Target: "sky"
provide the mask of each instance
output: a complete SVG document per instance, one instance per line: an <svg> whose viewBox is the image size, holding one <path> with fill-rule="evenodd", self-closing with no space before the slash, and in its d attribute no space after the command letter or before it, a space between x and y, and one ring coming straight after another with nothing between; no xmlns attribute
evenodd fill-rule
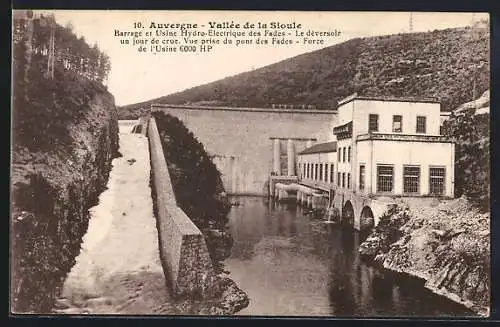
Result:
<svg viewBox="0 0 500 327"><path fill-rule="evenodd" d="M83 36L90 45L97 44L99 48L109 56L112 67L108 82L108 89L114 96L117 105L124 105L152 99L243 72L262 67L281 60L336 44L357 37L404 33L409 31L411 18L413 31L428 31L470 25L473 20L488 19L488 13L425 13L419 12L411 14L407 12L299 12L199 11L132 11L110 10L51 10L55 15L57 22L64 26L70 22L77 36ZM302 44L302 43L283 46L261 45L228 46L214 45L212 51L189 53L184 52L155 54L149 53L139 53L135 47L120 45L119 37L115 37L115 30L126 31L136 31L133 27L134 22L140 22L144 25L148 25L152 22L163 23L196 23L208 26L208 21L244 23L271 22L289 23L294 22L302 24L302 30L329 31L340 30L340 36L324 37L324 44L320 45Z"/></svg>

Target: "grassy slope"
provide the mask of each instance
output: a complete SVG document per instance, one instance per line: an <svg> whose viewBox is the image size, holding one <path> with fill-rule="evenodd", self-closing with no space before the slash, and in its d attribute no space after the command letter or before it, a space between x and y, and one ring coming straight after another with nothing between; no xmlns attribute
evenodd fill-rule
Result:
<svg viewBox="0 0 500 327"><path fill-rule="evenodd" d="M246 107L253 106L269 107L274 103L301 104L312 104L319 108L334 108L338 100L355 92L373 95L396 96L434 96L441 99L444 110L451 110L472 98L472 65L482 65L477 72L477 95L489 88L489 30L485 27L449 29L423 33L402 34L355 39L336 45L279 62L253 71L247 72L148 101L120 107L120 115L121 119L134 117L153 103L159 102L176 104L197 103L205 103Z"/></svg>

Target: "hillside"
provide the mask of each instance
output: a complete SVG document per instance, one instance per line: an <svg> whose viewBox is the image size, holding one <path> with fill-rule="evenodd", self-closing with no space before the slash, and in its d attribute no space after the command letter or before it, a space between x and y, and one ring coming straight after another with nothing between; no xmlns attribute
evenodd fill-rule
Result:
<svg viewBox="0 0 500 327"><path fill-rule="evenodd" d="M74 57L74 63L83 62L91 56L81 48L92 49L84 41L67 31L66 38L54 38L55 47L67 50L65 54L55 55L52 73L47 66L48 60L45 49L50 42L46 36L52 19L48 17L39 17L30 22L21 18L14 20L13 65L11 176L11 226L11 310L16 313L45 313L50 312L59 287L74 263L89 221L88 209L94 205L107 182L112 159L118 155L118 129L117 112L113 97L102 83L107 73L102 69L85 69L62 61L70 56ZM56 24L53 28L60 32L64 28Z"/></svg>
<svg viewBox="0 0 500 327"><path fill-rule="evenodd" d="M489 88L489 28L483 25L477 25L473 27L457 28L427 32L352 39L343 43L288 59L253 71L240 74L145 102L119 107L121 119L133 118L149 108L151 103L186 104L190 103L250 107L270 107L274 104L312 105L317 108L334 108L339 100L355 92L366 95L403 96L430 96L439 98L445 111L451 110L470 100L473 95L473 77L476 66L476 94L480 94Z"/></svg>

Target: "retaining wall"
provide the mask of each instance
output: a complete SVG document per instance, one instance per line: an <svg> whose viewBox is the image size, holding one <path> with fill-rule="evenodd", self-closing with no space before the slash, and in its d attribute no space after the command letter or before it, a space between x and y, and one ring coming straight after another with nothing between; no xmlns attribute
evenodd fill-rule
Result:
<svg viewBox="0 0 500 327"><path fill-rule="evenodd" d="M307 139L316 138L318 142L330 141L334 137L331 132L336 120L336 111L320 110L297 110L242 108L216 108L204 107L156 105L151 110L160 110L179 118L204 146L209 154L215 156L214 161L222 175L225 191L230 194L267 195L269 175L273 169L273 138L283 138L280 142L280 156L286 156L287 150L287 138L295 138L302 139L293 141L294 153L298 153L307 147ZM286 158L283 158L283 171L286 166Z"/></svg>
<svg viewBox="0 0 500 327"><path fill-rule="evenodd" d="M210 286L215 275L210 257L203 234L177 204L155 119L150 117L147 130L150 150L153 185L155 195L156 217L159 236L160 252L161 259L166 279L173 296L193 296L203 293L206 288Z"/></svg>

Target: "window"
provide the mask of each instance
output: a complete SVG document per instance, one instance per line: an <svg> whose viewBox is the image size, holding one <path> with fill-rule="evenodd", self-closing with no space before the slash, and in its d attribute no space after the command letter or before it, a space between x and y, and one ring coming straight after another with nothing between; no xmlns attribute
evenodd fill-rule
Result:
<svg viewBox="0 0 500 327"><path fill-rule="evenodd" d="M424 116L417 116L416 133L426 133L426 117Z"/></svg>
<svg viewBox="0 0 500 327"><path fill-rule="evenodd" d="M369 122L368 131L371 132L377 132L378 130L378 115L376 114L370 114L369 117Z"/></svg>
<svg viewBox="0 0 500 327"><path fill-rule="evenodd" d="M337 186L340 187L341 185L341 174L339 171L337 174Z"/></svg>
<svg viewBox="0 0 500 327"><path fill-rule="evenodd" d="M330 166L330 183L334 183L334 165L333 162Z"/></svg>
<svg viewBox="0 0 500 327"><path fill-rule="evenodd" d="M351 174L349 173L347 173L347 188L350 188L350 182L351 176L350 178Z"/></svg>
<svg viewBox="0 0 500 327"><path fill-rule="evenodd" d="M433 167L435 168L430 168L429 175L430 180L429 182L430 190L430 194L435 195L443 195L444 193L445 168L441 168Z"/></svg>
<svg viewBox="0 0 500 327"><path fill-rule="evenodd" d="M342 155L343 157L342 162L345 162L346 160L346 149L344 146L342 149Z"/></svg>
<svg viewBox="0 0 500 327"><path fill-rule="evenodd" d="M339 148L338 151L337 155L338 153L338 156L337 161L340 162L341 160L341 148Z"/></svg>
<svg viewBox="0 0 500 327"><path fill-rule="evenodd" d="M348 157L347 161L350 162L351 160L351 148L349 145L348 150L348 154L347 159Z"/></svg>
<svg viewBox="0 0 500 327"><path fill-rule="evenodd" d="M326 162L324 165L324 181L327 182L328 182L328 165Z"/></svg>
<svg viewBox="0 0 500 327"><path fill-rule="evenodd" d="M319 180L323 180L323 165L321 162L319 165Z"/></svg>
<svg viewBox="0 0 500 327"><path fill-rule="evenodd" d="M419 193L420 171L420 167L416 166L404 166L403 169L403 175L404 179L403 184L403 192L406 193Z"/></svg>
<svg viewBox="0 0 500 327"><path fill-rule="evenodd" d="M380 192L392 192L393 188L393 166L383 165L378 165L377 168L377 191Z"/></svg>
<svg viewBox="0 0 500 327"><path fill-rule="evenodd" d="M303 167L303 179L306 175L306 165L304 162Z"/></svg>
<svg viewBox="0 0 500 327"><path fill-rule="evenodd" d="M365 165L360 165L359 174L359 188L360 190L364 190L365 184Z"/></svg>
<svg viewBox="0 0 500 327"><path fill-rule="evenodd" d="M398 133L402 132L402 116L400 115L393 115L393 132L398 132Z"/></svg>
<svg viewBox="0 0 500 327"><path fill-rule="evenodd" d="M315 167L314 179L317 180L318 176L318 165L316 162Z"/></svg>
<svg viewBox="0 0 500 327"><path fill-rule="evenodd" d="M345 173L342 173L342 187L345 188Z"/></svg>

